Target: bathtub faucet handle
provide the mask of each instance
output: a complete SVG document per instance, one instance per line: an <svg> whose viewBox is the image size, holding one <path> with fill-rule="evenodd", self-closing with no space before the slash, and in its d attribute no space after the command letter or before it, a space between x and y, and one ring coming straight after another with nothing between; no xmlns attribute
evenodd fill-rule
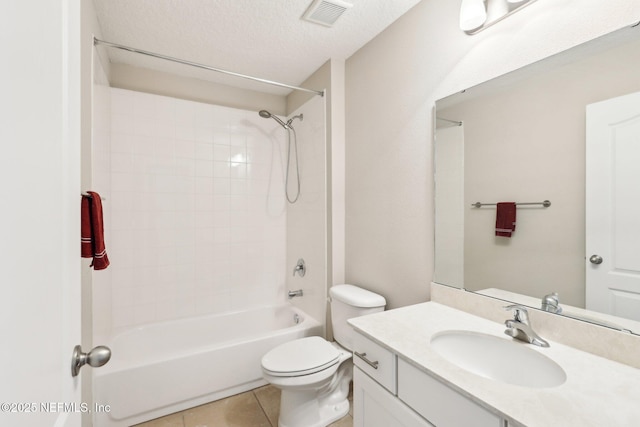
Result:
<svg viewBox="0 0 640 427"><path fill-rule="evenodd" d="M295 276L297 272L302 278L303 278L306 272L306 267L304 259L300 258L301 259L298 259L297 263L293 270L293 276Z"/></svg>

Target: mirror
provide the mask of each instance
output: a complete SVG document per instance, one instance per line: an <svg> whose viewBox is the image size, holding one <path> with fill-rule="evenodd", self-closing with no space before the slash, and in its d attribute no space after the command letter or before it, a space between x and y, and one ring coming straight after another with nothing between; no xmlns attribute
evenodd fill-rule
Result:
<svg viewBox="0 0 640 427"><path fill-rule="evenodd" d="M540 309L544 295L557 294L563 315L640 334L640 310L626 310L632 314L622 317L594 311L586 302L586 274L592 266L586 259L585 205L586 105L640 91L640 25L622 29L436 102L435 169L436 179L436 256L434 281ZM517 202L516 229L511 238L495 237L496 202ZM544 199L552 202L548 208L542 205ZM640 286L637 297L640 302Z"/></svg>

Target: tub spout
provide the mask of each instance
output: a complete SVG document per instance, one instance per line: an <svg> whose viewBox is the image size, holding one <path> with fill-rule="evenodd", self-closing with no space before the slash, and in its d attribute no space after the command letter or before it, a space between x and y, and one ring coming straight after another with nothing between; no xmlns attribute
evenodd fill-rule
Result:
<svg viewBox="0 0 640 427"><path fill-rule="evenodd" d="M303 290L301 289L293 291L289 290L288 293L288 299L292 299L293 297L300 296L300 297L303 296Z"/></svg>

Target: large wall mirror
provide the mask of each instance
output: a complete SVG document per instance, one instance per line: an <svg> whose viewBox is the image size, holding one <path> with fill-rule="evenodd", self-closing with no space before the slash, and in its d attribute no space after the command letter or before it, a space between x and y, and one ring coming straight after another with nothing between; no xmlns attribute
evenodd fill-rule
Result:
<svg viewBox="0 0 640 427"><path fill-rule="evenodd" d="M579 319L640 334L640 106L640 26L627 27L534 64L440 100L436 104L435 167L436 179L436 263L434 281ZM516 228L511 237L495 237L497 202L516 202Z"/></svg>

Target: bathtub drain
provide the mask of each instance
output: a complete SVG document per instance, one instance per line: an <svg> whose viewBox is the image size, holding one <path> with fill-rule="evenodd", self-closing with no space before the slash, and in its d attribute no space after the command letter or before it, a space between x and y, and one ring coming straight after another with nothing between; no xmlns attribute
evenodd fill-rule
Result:
<svg viewBox="0 0 640 427"><path fill-rule="evenodd" d="M299 324L300 320L300 316L296 313L294 313L293 318L295 324Z"/></svg>

